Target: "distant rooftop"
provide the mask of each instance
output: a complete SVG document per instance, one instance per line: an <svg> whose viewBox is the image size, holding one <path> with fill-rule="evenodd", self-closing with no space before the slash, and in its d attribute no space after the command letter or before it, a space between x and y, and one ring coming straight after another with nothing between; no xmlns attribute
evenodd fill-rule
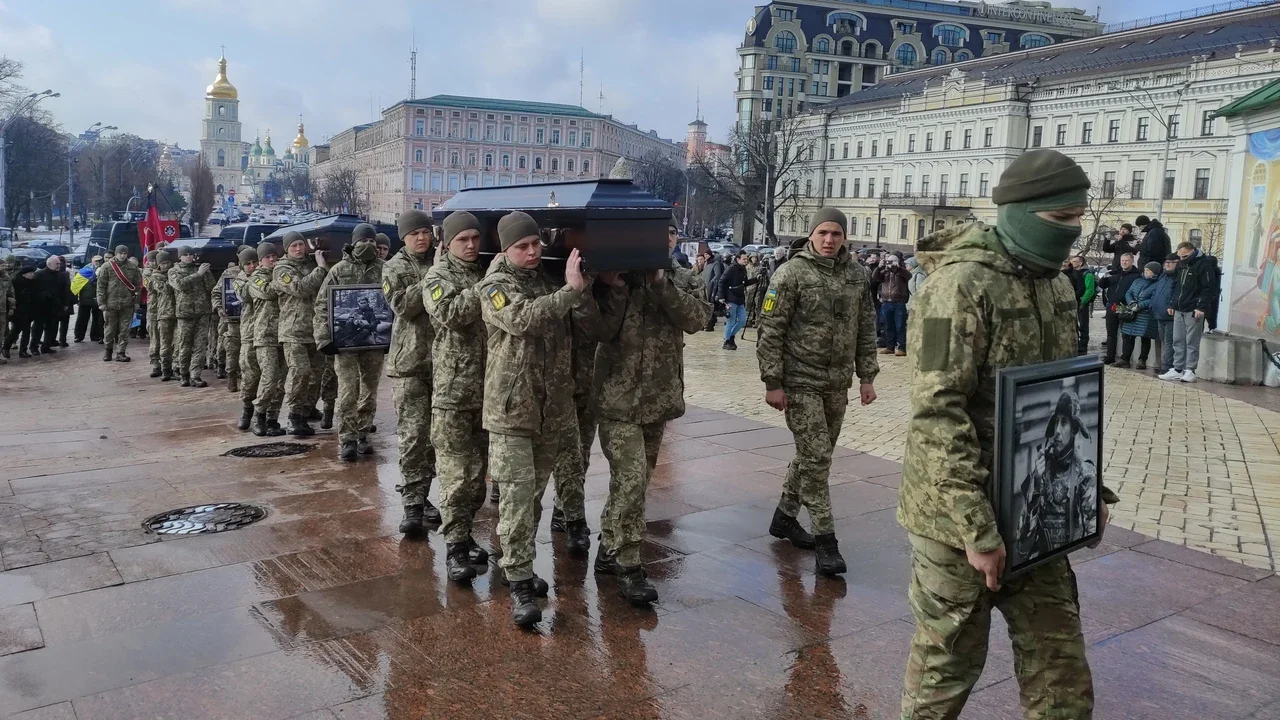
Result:
<svg viewBox="0 0 1280 720"><path fill-rule="evenodd" d="M456 107L469 109L498 112L559 115L604 119L605 116L594 113L579 106L552 103L447 95L436 95L431 97L404 101L408 104Z"/></svg>
<svg viewBox="0 0 1280 720"><path fill-rule="evenodd" d="M1273 4L1279 0L1228 0L1228 1L1202 6L1181 11L1105 25L1103 33L1109 33L1122 32L1176 21L1196 18L1219 13Z"/></svg>

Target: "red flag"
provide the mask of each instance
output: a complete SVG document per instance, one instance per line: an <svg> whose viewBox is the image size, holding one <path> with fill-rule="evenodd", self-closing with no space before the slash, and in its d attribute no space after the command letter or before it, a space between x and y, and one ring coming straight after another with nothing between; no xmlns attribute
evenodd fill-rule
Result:
<svg viewBox="0 0 1280 720"><path fill-rule="evenodd" d="M171 243L178 238L178 222L173 220L160 220L156 200L156 190L153 185L148 191L146 218L138 224L140 243L144 254L155 248L161 240Z"/></svg>

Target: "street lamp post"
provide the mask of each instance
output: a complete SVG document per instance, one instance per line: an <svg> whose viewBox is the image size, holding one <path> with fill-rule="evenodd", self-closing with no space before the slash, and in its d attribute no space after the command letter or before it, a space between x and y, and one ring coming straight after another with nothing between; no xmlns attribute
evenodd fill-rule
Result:
<svg viewBox="0 0 1280 720"><path fill-rule="evenodd" d="M9 117L0 122L0 223L4 222L7 216L5 203L6 193L6 146L5 133L10 124L18 117L46 98L55 98L60 97L60 93L55 93L49 89L39 93L33 93L20 98Z"/></svg>

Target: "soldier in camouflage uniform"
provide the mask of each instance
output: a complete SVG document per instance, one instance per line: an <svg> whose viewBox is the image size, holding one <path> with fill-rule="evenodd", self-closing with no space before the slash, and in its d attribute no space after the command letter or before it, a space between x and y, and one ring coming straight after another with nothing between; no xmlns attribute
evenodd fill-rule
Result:
<svg viewBox="0 0 1280 720"><path fill-rule="evenodd" d="M497 228L503 254L495 258L485 278L476 286L483 318L489 333L482 425L490 432L489 463L493 480L502 484L498 531L502 546L502 580L510 584L512 619L517 625L528 626L541 620L541 611L533 597L545 595L547 584L533 573L536 530L541 511L542 497L557 455L561 429L572 411L571 334L569 313L587 314L598 311L588 293L577 249L567 259L564 284L556 283L541 264L542 247L537 223L524 212L511 212L500 220Z"/></svg>
<svg viewBox="0 0 1280 720"><path fill-rule="evenodd" d="M253 345L259 371L259 378L255 403L252 432L258 436L279 436L285 433L279 426L278 417L283 400L285 367L278 331L279 317L278 293L271 278L280 252L272 242L262 242L257 246L258 266L250 277L246 286L253 305Z"/></svg>
<svg viewBox="0 0 1280 720"><path fill-rule="evenodd" d="M1075 357L1077 349L1076 302L1071 284L1059 271L1080 231L1090 183L1085 171L1061 153L1043 148L1024 153L1006 169L992 195L999 211L996 228L978 224L945 230L920 241L918 257L930 280L913 299L907 346L914 373L898 518L909 534L912 551L912 578L908 596L916 622L905 678L902 718L956 718L984 668L992 606L1004 613L1013 645L1023 712L1027 718L1090 718L1094 693L1082 634L1075 576L1066 557L1053 560L1005 583L1005 548L987 492L995 449L996 375L999 369ZM1101 495L1108 504L1118 499L1104 487Z"/></svg>
<svg viewBox="0 0 1280 720"><path fill-rule="evenodd" d="M378 258L384 262L390 257L390 238L384 233L376 233L375 242Z"/></svg>
<svg viewBox="0 0 1280 720"><path fill-rule="evenodd" d="M585 556L590 548L590 531L585 518L585 480L596 431L596 419L593 406L593 388L596 352L598 345L598 324L575 314L570 316L572 352L571 359L574 382L573 395L575 412L567 416L559 432L561 437L559 451L553 472L555 494L550 526L553 532L563 532L567 534L566 548L572 553Z"/></svg>
<svg viewBox="0 0 1280 720"><path fill-rule="evenodd" d="M396 409L401 483L397 487L405 510L399 531L412 536L424 532L424 522L438 524L441 519L440 512L427 498L436 467L436 458L431 441L432 357L433 327L424 305L423 281L434 260L432 249L432 222L429 215L419 209L402 212L397 222L399 236L406 245L383 265L382 289L395 314L386 374L393 379L393 401ZM376 234L372 225L358 226L363 238L375 238Z"/></svg>
<svg viewBox="0 0 1280 720"><path fill-rule="evenodd" d="M761 310L757 356L769 406L785 411L786 422L795 437L796 454L788 469L783 491L769 529L771 535L789 540L799 548L814 547L817 573L826 575L842 574L847 568L838 548L830 502L829 478L832 455L844 418L855 373L860 383L860 402L866 406L876 399L873 382L878 372L875 317L870 293L868 272L853 258L845 246L846 216L835 208L822 208L814 215L807 240L796 241L791 258L771 280ZM803 530L796 517L802 506L808 509L813 535Z"/></svg>
<svg viewBox="0 0 1280 720"><path fill-rule="evenodd" d="M295 437L312 436L315 432L307 422L315 409L324 363L314 341L314 316L316 295L328 269L328 263L320 249L314 252L315 261L307 258L308 246L302 235L294 231L286 232L283 240L286 256L277 263L273 271L273 284L277 293L279 308L279 339L282 344L287 368L284 403L289 411L287 432Z"/></svg>
<svg viewBox="0 0 1280 720"><path fill-rule="evenodd" d="M254 341L255 325L255 302L249 292L249 279L258 268L258 254L255 248L241 247L238 253L238 259L241 270L233 282L233 289L241 305L241 312L237 330L239 334L236 344L239 348L238 366L240 373L240 395L242 403L242 414L237 426L239 430L245 431L250 428L254 414L254 402L259 386L260 373Z"/></svg>
<svg viewBox="0 0 1280 720"><path fill-rule="evenodd" d="M183 246L179 252L179 263L169 270L168 281L174 292L177 323L175 334L176 358L183 387L208 387L201 377L205 362L204 350L207 344L209 281L211 277L211 267L206 263L196 266L194 250L189 246Z"/></svg>
<svg viewBox="0 0 1280 720"><path fill-rule="evenodd" d="M711 309L703 280L671 259L668 268L647 273L605 274L601 279L609 288L600 303L600 345L597 362L599 392L597 409L602 450L610 465L610 490L601 518L601 543L595 563L596 574L616 574L621 597L637 605L657 601L657 590L647 581L639 556L645 529L645 494L659 454L665 423L684 414L683 358L684 334L698 333L710 321ZM679 236L674 220L669 227L669 249L674 249Z"/></svg>
<svg viewBox="0 0 1280 720"><path fill-rule="evenodd" d="M334 365L337 378L337 412L340 444L339 457L344 460L354 460L358 452L366 454L372 450L367 437L376 409L377 391L385 354L381 349L335 354ZM383 262L377 259L376 245L366 238L355 240L353 235L353 243L345 248L343 259L334 265L322 282L316 295L313 317L313 330L316 347L323 349L332 344L334 338L329 320L329 286L378 285L382 276Z"/></svg>
<svg viewBox="0 0 1280 720"><path fill-rule="evenodd" d="M240 273L240 269L235 262L231 262L213 286L210 297L210 304L217 318L218 347L217 364L218 379L229 379L227 391L235 393L239 388L239 317L227 317L223 295L227 288L226 281L235 279Z"/></svg>
<svg viewBox="0 0 1280 720"><path fill-rule="evenodd" d="M435 330L431 354L443 361L434 364L432 407L431 441L436 453L440 482L441 532L447 544L446 566L449 578L457 582L469 581L477 574L473 565L486 563L489 554L471 536L472 520L484 501L488 459L488 435L481 420L487 335L475 287L485 274L478 262L482 226L472 214L460 211L447 217L443 224L444 258L429 269L424 282L424 303Z"/></svg>
<svg viewBox="0 0 1280 720"><path fill-rule="evenodd" d="M13 287L11 270L13 266L8 260L17 256L10 256L3 265L0 265L0 364L7 364L10 354L8 343L8 321L16 306L16 297Z"/></svg>
<svg viewBox="0 0 1280 720"><path fill-rule="evenodd" d="M115 248L114 256L103 264L97 271L97 300L104 317L104 361L111 361L115 351L114 359L121 362L128 362L127 350L131 321L138 302L142 283L141 270L134 264L129 262L129 252L127 246L121 245Z"/></svg>
<svg viewBox="0 0 1280 720"><path fill-rule="evenodd" d="M144 272L146 278L145 283L149 298L148 317L152 326L151 342L157 346L154 370L159 368L161 380L166 382L174 379L173 367L174 363L174 344L176 325L176 302L174 289L169 285L168 276L173 265L174 257L172 251L160 250L153 256Z"/></svg>
<svg viewBox="0 0 1280 720"><path fill-rule="evenodd" d="M148 339L148 357L151 368L150 378L159 378L163 375L160 349L160 341L156 330L157 320L155 313L154 302L151 297L153 293L151 278L158 261L159 249L154 249L145 253L141 270L142 286L147 296L146 309L146 323Z"/></svg>

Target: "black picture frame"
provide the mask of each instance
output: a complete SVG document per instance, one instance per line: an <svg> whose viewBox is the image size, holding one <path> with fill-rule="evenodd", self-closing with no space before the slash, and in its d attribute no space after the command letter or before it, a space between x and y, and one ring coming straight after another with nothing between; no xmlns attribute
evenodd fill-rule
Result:
<svg viewBox="0 0 1280 720"><path fill-rule="evenodd" d="M376 350L387 351L390 345L394 313L380 286L370 284L364 285L329 286L328 319L332 340L328 348L334 352L356 352ZM372 316L373 328L368 327L369 320L362 322L352 322L356 312ZM367 310L357 310L363 298Z"/></svg>
<svg viewBox="0 0 1280 720"><path fill-rule="evenodd" d="M1104 365L1098 356L1085 356L997 371L995 456L989 494L1006 550L1005 578L1014 577L1101 540L1103 416Z"/></svg>
<svg viewBox="0 0 1280 720"><path fill-rule="evenodd" d="M242 309L242 305L234 287L235 278L230 277L226 277L221 280L222 285L221 290L222 302L222 306L225 316L230 319L237 319L241 317Z"/></svg>

